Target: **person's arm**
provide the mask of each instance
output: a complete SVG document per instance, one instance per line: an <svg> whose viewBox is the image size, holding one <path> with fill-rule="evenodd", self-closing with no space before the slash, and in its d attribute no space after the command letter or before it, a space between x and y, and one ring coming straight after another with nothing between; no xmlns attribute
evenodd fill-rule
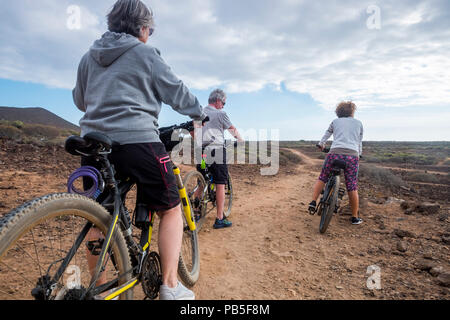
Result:
<svg viewBox="0 0 450 320"><path fill-rule="evenodd" d="M244 141L240 135L240 134L236 128L237 127L234 127L226 112L222 112L221 115L222 115L222 119L221 120L223 125L223 129L224 129L228 130L233 137L239 141L237 142L244 142Z"/></svg>
<svg viewBox="0 0 450 320"><path fill-rule="evenodd" d="M333 133L333 122L332 122L327 130L319 143L319 144L322 148L322 149L324 148L327 141L331 136Z"/></svg>
<svg viewBox="0 0 450 320"><path fill-rule="evenodd" d="M84 66L84 57L83 57L80 62L77 73L77 78L76 85L72 92L72 94L73 100L78 109L84 112L86 111L86 107L84 103L85 83L85 79L86 75L85 74L83 64Z"/></svg>
<svg viewBox="0 0 450 320"><path fill-rule="evenodd" d="M244 141L240 135L240 134L236 128L232 125L232 126L228 128L228 130L233 137L236 138L238 142L244 142Z"/></svg>
<svg viewBox="0 0 450 320"><path fill-rule="evenodd" d="M360 136L359 147L359 154L361 158L362 155L362 149L363 133L363 126L361 122Z"/></svg>
<svg viewBox="0 0 450 320"><path fill-rule="evenodd" d="M189 90L179 78L173 73L171 69L160 56L158 51L156 50L155 58L153 62L152 74L153 86L161 100L163 102L171 106L173 109L181 114L186 115L197 121L203 120L206 116L203 111L203 109L198 100Z"/></svg>

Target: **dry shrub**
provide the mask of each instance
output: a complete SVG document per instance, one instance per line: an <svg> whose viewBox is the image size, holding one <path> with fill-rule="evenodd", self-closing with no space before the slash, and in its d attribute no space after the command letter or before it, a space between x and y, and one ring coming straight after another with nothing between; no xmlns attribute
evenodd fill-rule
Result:
<svg viewBox="0 0 450 320"><path fill-rule="evenodd" d="M25 134L29 136L45 138L49 140L54 139L58 137L61 131L57 128L49 126L37 124L26 124L22 129Z"/></svg>
<svg viewBox="0 0 450 320"><path fill-rule="evenodd" d="M22 133L21 130L16 127L9 125L0 125L0 137L2 138L6 138L16 140L21 138L22 137Z"/></svg>
<svg viewBox="0 0 450 320"><path fill-rule="evenodd" d="M373 165L365 164L360 164L359 171L359 176L364 179L368 182L371 183L392 189L397 188L401 186L405 186L406 184L402 179L402 178L396 175L391 171L387 169L378 167Z"/></svg>
<svg viewBox="0 0 450 320"><path fill-rule="evenodd" d="M284 149L280 149L279 152L279 162L280 166L284 166L292 164L297 164L302 163L302 158L289 150Z"/></svg>

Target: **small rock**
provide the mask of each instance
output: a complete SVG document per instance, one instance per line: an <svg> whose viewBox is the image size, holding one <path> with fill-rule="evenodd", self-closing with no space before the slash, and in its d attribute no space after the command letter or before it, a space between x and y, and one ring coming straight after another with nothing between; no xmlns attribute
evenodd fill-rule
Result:
<svg viewBox="0 0 450 320"><path fill-rule="evenodd" d="M339 290L343 290L344 288L340 286L336 285L336 289Z"/></svg>
<svg viewBox="0 0 450 320"><path fill-rule="evenodd" d="M429 250L427 253L426 251L423 255L424 260L425 259L432 260L433 258L433 256L431 252Z"/></svg>
<svg viewBox="0 0 450 320"><path fill-rule="evenodd" d="M432 268L431 268L429 272L432 276L436 277L443 273L444 271L444 270L442 266L437 266Z"/></svg>
<svg viewBox="0 0 450 320"><path fill-rule="evenodd" d="M450 287L450 272L442 272L437 278L438 282L441 286Z"/></svg>
<svg viewBox="0 0 450 320"><path fill-rule="evenodd" d="M397 246L397 250L401 252L406 252L407 250L407 243L404 241L398 241Z"/></svg>
<svg viewBox="0 0 450 320"><path fill-rule="evenodd" d="M442 236L442 242L446 244L450 244L450 237L448 236Z"/></svg>
<svg viewBox="0 0 450 320"><path fill-rule="evenodd" d="M394 232L395 235L401 238L407 237L411 238L415 238L416 237L412 232L400 229L395 229Z"/></svg>
<svg viewBox="0 0 450 320"><path fill-rule="evenodd" d="M405 202L405 200L396 198L394 197L390 197L386 200L385 204L388 205L388 204L401 202L401 203Z"/></svg>
<svg viewBox="0 0 450 320"><path fill-rule="evenodd" d="M438 213L440 209L440 205L439 204L431 203L422 203L417 206L415 210L416 211L424 215L429 215Z"/></svg>
<svg viewBox="0 0 450 320"><path fill-rule="evenodd" d="M413 213L413 211L410 207L409 209L407 209L403 212L407 215L412 215Z"/></svg>
<svg viewBox="0 0 450 320"><path fill-rule="evenodd" d="M420 261L416 261L416 263L415 263L418 269L424 271L428 271L437 266L436 263L430 260L418 260Z"/></svg>

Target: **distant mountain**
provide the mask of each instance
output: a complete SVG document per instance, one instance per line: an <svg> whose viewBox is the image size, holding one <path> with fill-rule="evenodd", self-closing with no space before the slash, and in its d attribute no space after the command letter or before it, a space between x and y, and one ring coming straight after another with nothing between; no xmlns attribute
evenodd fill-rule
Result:
<svg viewBox="0 0 450 320"><path fill-rule="evenodd" d="M5 120L12 121L19 120L25 123L38 124L46 125L55 127L63 129L75 130L79 130L79 127L65 120L51 112L43 108L27 108L5 107L0 107L0 120Z"/></svg>

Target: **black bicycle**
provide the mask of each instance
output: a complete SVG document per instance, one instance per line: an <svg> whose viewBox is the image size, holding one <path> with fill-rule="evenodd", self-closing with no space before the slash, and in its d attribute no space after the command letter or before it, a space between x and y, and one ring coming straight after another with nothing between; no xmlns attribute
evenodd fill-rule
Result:
<svg viewBox="0 0 450 320"><path fill-rule="evenodd" d="M0 220L0 299L29 299L46 300L133 299L133 287L141 283L145 298L154 299L158 296L162 279L160 259L158 253L150 250L151 237L156 214L147 210L137 202L133 218L125 206L126 195L136 183L130 179L116 180L115 170L108 159L114 145L113 141L101 133L90 133L83 137L75 136L69 137L65 144L66 151L77 156L82 155L92 157L98 162L100 169L82 167L85 176L91 176L94 181L93 191L89 197L81 192L51 194L32 200L13 210ZM174 172L176 176L184 213L183 218L184 224L183 243L179 261L178 272L182 281L189 286L194 285L199 277L200 265L197 232L189 198L187 198L179 168L174 165ZM192 121L183 124L160 129L160 136L168 152L180 142L173 138L177 131L185 130L192 131L194 127ZM133 225L141 231L140 236L133 236Z"/></svg>
<svg viewBox="0 0 450 320"><path fill-rule="evenodd" d="M340 206L340 202L345 194L345 188L341 187L341 183L340 174L346 167L345 161L339 160L334 160L332 164L332 168L329 179L321 193L321 198L316 210L318 214L321 218L320 219L319 229L320 233L325 233L334 214L337 213ZM327 154L330 150L329 148L325 148L322 151ZM319 144L316 146L320 148Z"/></svg>

